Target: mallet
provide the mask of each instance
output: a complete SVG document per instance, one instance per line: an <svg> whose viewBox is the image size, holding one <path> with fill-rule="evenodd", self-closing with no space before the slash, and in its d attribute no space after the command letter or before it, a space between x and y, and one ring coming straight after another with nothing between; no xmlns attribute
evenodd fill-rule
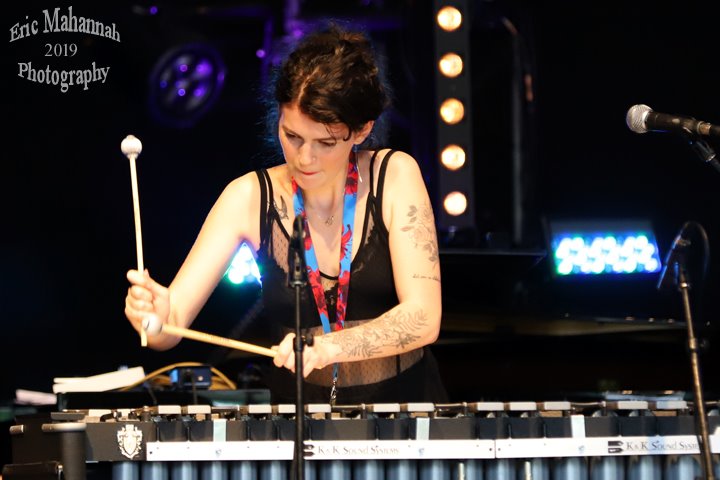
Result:
<svg viewBox="0 0 720 480"><path fill-rule="evenodd" d="M135 230L138 271L142 274L144 271L140 212L137 177L136 159L142 150L142 144L140 140L132 135L128 135L121 143L121 151L130 160L130 165L132 192L134 211ZM141 330L141 346L147 346L147 338L145 330Z"/></svg>
<svg viewBox="0 0 720 480"><path fill-rule="evenodd" d="M203 342L253 353L270 357L275 357L277 353L275 350L235 340L206 333L162 323L156 315L150 314L143 319L143 329L148 335L152 336L157 335L162 332Z"/></svg>

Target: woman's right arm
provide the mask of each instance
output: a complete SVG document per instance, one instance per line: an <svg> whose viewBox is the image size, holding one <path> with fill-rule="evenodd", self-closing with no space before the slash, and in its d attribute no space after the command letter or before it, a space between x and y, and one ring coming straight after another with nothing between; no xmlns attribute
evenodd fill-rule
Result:
<svg viewBox="0 0 720 480"><path fill-rule="evenodd" d="M259 243L260 190L256 174L251 172L231 182L224 190L210 211L189 253L168 289L151 278L148 272L128 271L127 277L131 284L126 297L125 314L135 329L141 331L143 318L151 314L156 315L164 323L186 328L191 325L226 271L241 242L245 241L255 250ZM173 347L180 341L180 337L161 334L148 338L148 347L159 350L165 350Z"/></svg>

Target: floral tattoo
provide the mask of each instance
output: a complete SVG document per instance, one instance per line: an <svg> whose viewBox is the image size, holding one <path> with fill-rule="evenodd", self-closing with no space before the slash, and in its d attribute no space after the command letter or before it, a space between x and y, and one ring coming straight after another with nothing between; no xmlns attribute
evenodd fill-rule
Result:
<svg viewBox="0 0 720 480"><path fill-rule="evenodd" d="M421 337L416 332L428 324L427 316L424 311L420 310L412 314L404 311L389 312L372 325L362 329L351 328L344 330L340 334L333 336L331 342L340 346L343 352L351 357L369 358L380 353L383 347L397 347L405 349Z"/></svg>
<svg viewBox="0 0 720 480"><path fill-rule="evenodd" d="M408 213L408 224L400 229L404 232L410 232L410 236L416 248L421 248L428 252L428 258L431 262L435 263L439 261L437 240L435 230L434 219L431 207L428 204L418 207L411 205Z"/></svg>

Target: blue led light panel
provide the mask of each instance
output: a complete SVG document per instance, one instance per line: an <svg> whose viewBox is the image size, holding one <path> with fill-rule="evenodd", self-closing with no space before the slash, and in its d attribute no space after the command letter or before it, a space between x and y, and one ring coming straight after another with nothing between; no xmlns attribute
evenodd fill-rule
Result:
<svg viewBox="0 0 720 480"><path fill-rule="evenodd" d="M648 274L660 272L662 265L654 232L649 221L551 221L549 225L549 238L552 255L554 273L560 276L579 275L601 275Z"/></svg>

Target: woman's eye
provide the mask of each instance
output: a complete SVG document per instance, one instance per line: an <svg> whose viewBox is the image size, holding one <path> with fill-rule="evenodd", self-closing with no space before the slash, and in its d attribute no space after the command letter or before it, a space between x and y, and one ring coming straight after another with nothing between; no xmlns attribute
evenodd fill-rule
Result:
<svg viewBox="0 0 720 480"><path fill-rule="evenodd" d="M325 147L332 147L336 145L336 143L332 142L319 142Z"/></svg>

